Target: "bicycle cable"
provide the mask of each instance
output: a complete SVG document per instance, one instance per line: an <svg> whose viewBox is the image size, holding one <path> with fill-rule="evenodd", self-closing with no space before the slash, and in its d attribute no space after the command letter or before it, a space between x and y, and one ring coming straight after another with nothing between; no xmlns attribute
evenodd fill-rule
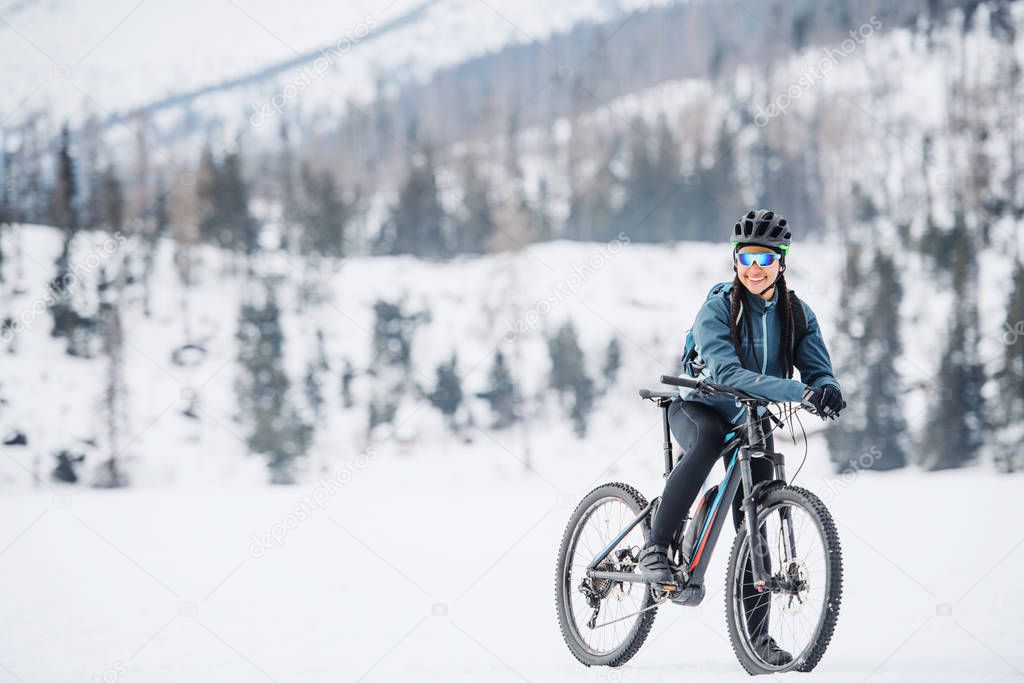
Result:
<svg viewBox="0 0 1024 683"><path fill-rule="evenodd" d="M778 406L779 412L778 420L782 423L788 425L791 441L796 444L795 432L792 422L795 419L800 426L805 447L805 451L801 462L793 476L790 479L790 483L795 481L806 461L808 455L809 449L806 432L799 415L800 410L799 406L794 408L791 404L774 404ZM772 430L780 429L778 425L775 425ZM767 408L771 413L771 407Z"/></svg>
<svg viewBox="0 0 1024 683"><path fill-rule="evenodd" d="M799 474L806 461L808 453L808 445L806 432L799 415L799 409L793 409L792 413L792 417L796 419L800 426L805 446L805 451L803 458L794 475L790 480L790 483L794 482ZM795 433L790 422L790 428L792 439L795 444Z"/></svg>

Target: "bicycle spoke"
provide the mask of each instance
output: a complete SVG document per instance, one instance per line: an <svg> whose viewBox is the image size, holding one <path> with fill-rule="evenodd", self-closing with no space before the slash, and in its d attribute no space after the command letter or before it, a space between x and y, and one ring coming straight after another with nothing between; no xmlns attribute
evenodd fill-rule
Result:
<svg viewBox="0 0 1024 683"><path fill-rule="evenodd" d="M782 590L754 597L755 585L752 575L752 540L747 539L737 560L742 570L737 569L734 599L738 602L742 623L738 624L749 644L756 633L767 633L784 650L790 652L795 661L812 644L824 607L828 570L824 539L817 524L804 508L792 505L777 505L760 513L758 530L764 529L767 573L771 576L787 580L799 580L802 586L798 593ZM750 619L756 619L759 611L764 612L756 624L750 624ZM788 538L791 533L794 539L791 548ZM762 663L770 670L773 665ZM815 531L807 533L809 527Z"/></svg>

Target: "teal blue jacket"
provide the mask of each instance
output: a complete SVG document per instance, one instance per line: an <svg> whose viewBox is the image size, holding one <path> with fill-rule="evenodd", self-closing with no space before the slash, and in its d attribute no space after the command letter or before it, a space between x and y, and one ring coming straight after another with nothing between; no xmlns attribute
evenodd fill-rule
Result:
<svg viewBox="0 0 1024 683"><path fill-rule="evenodd" d="M742 360L737 355L730 333L729 317L732 283L724 283L718 295L708 298L698 313L692 329L696 351L706 364L699 376L713 382L732 386L772 401L800 402L807 385L820 387L826 384L841 386L834 376L832 364L815 315L808 305L801 300L807 321L807 331L795 349L794 364L800 375L800 381L788 379L779 362L781 327L777 310L778 288L770 301L743 291L746 314L751 316L753 339L749 339L745 325L741 344ZM734 400L702 397L687 389L682 397L710 405L730 424L739 425L745 421L745 408L737 407Z"/></svg>

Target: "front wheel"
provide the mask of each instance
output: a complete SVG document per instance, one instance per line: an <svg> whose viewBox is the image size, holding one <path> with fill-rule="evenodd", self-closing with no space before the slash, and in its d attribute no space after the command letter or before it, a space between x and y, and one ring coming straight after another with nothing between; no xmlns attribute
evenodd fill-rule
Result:
<svg viewBox="0 0 1024 683"><path fill-rule="evenodd" d="M838 534L830 514L820 499L807 490L792 486L781 486L766 492L757 507L758 526L766 551L765 564L773 586L759 593L754 585L751 567L751 547L745 523L737 533L729 562L726 589L726 611L731 643L741 665L749 674L766 674L792 670L808 672L816 666L828 646L837 621L842 589L842 559ZM768 638L773 639L778 649L767 649ZM788 660L779 656L778 648L791 656Z"/></svg>
<svg viewBox="0 0 1024 683"><path fill-rule="evenodd" d="M589 492L575 509L566 527L559 552L556 575L556 603L558 620L563 637L573 655L586 666L621 666L638 651L651 629L657 606L646 584L593 579L587 576L587 567L647 505L645 498L633 487L620 483L607 483ZM636 560L648 534L648 520L635 526L611 551L598 568L605 571L637 572Z"/></svg>

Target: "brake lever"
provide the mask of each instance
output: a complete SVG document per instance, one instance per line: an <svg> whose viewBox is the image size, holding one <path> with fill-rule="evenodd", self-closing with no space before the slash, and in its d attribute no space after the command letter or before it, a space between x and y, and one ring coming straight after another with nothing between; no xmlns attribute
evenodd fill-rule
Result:
<svg viewBox="0 0 1024 683"><path fill-rule="evenodd" d="M715 396L716 393L714 389L709 385L707 380L700 380L695 388L695 389L701 396L709 398Z"/></svg>

